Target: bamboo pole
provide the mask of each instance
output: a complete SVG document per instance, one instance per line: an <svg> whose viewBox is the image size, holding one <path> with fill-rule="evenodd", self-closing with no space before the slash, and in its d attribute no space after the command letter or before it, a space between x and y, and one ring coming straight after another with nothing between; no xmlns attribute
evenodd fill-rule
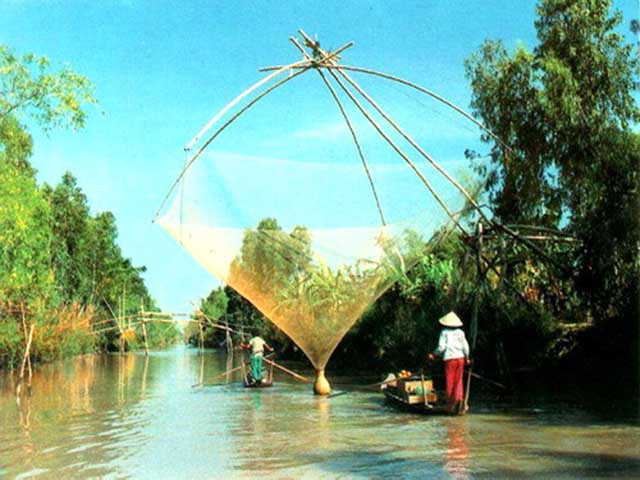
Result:
<svg viewBox="0 0 640 480"><path fill-rule="evenodd" d="M543 226L530 225L520 224L508 224L507 226L512 229L533 230L537 232L544 232L552 234L555 236L560 236L564 237L575 238L570 234L557 229Z"/></svg>
<svg viewBox="0 0 640 480"><path fill-rule="evenodd" d="M347 80L385 119L409 143L441 174L457 189L458 189L473 206L485 222L490 225L495 225L509 235L519 240L548 261L562 269L566 270L542 250L526 238L522 238L515 232L508 227L497 223L487 217L480 207L466 190L452 177L425 151L389 117L365 91L343 71L342 66L337 64L333 61L325 61L324 65L328 64L333 68L327 68L334 78L368 119L370 118L360 107L338 79L333 70L337 70L338 74ZM412 167L447 214L456 224L464 234L468 235L464 229L452 216L440 198L425 180L416 168ZM321 56L327 55L304 31L298 30L311 48ZM494 134L484 127L477 123L484 130L489 133L511 151L511 149ZM372 122L377 131L389 142L385 134ZM470 115L456 107L459 112L472 119ZM409 159L397 149L394 148L406 161ZM424 92L431 94L432 92Z"/></svg>
<svg viewBox="0 0 640 480"><path fill-rule="evenodd" d="M306 377L305 377L294 372L280 365L275 362L273 362L265 357L263 359L266 363L271 365L292 376L298 380L299 380L305 383L311 383L312 381Z"/></svg>
<svg viewBox="0 0 640 480"><path fill-rule="evenodd" d="M451 108L473 123L503 146L509 153L513 151L511 147L503 141L500 137L474 118L471 114L467 112L457 105L431 90L414 83L387 73L361 67L345 65L328 65L324 64L319 68L330 69L339 69L367 74L387 79L395 82L400 83L417 90L433 98ZM271 71L280 69L283 66L269 66L258 69L261 71ZM301 67L292 67L296 69Z"/></svg>
<svg viewBox="0 0 640 480"><path fill-rule="evenodd" d="M466 230L458 221L446 205L443 200L417 166L388 136L382 129L378 123L371 116L352 93L348 90L342 81L338 78L336 74L329 70L333 78L374 128L393 149L410 167L427 188L438 203L461 231L468 236Z"/></svg>
<svg viewBox="0 0 640 480"><path fill-rule="evenodd" d="M176 321L167 319L159 318L145 318L145 320L149 322L164 323L169 323L173 324L182 323L198 323L198 321L196 320L182 320Z"/></svg>
<svg viewBox="0 0 640 480"><path fill-rule="evenodd" d="M209 379L209 381L211 381L217 379L235 372L245 367L250 363L246 361L243 361L240 366L234 368L221 373ZM204 382L200 382L191 386L193 388L201 386L205 383ZM273 353L270 354L265 357L264 356L263 360L267 361L267 358L273 355Z"/></svg>
<svg viewBox="0 0 640 480"><path fill-rule="evenodd" d="M199 330L199 354L202 355L204 354L204 332L202 322L201 320L198 324Z"/></svg>
<svg viewBox="0 0 640 480"><path fill-rule="evenodd" d="M141 300L141 307L140 314L142 325L144 339L145 345L145 355L147 356L149 355L149 351L148 338L146 326L146 318L144 318L144 302L142 298Z"/></svg>
<svg viewBox="0 0 640 480"><path fill-rule="evenodd" d="M386 224L380 200L375 187L372 176L360 144L357 135L345 110L343 105L332 86L321 69L316 69L316 71L319 75L336 103L350 132L359 156L361 160L367 176L381 220L383 226ZM290 40L296 47L307 59L312 59L294 37L290 37Z"/></svg>
<svg viewBox="0 0 640 480"><path fill-rule="evenodd" d="M483 235L483 224L480 222L477 223L477 237L478 241L476 262L477 272L477 285L474 300L471 325L471 345L472 351L475 351L478 327L478 315L480 288L484 279L484 274L481 261L482 257ZM470 393L471 378L473 373L473 364L471 364L468 369L463 410L464 414L468 409L468 404Z"/></svg>
<svg viewBox="0 0 640 480"><path fill-rule="evenodd" d="M458 182L445 170L396 123L368 94L347 74L338 66L337 70L338 74L348 82L371 105L390 125L442 175L463 194L474 207L487 223L491 224L491 221L484 213L464 187ZM307 42L313 42L301 29L299 32ZM338 80L337 76L333 70L328 70L337 82ZM318 47L316 47L321 54L324 55L324 51ZM331 65L337 66L332 60Z"/></svg>
<svg viewBox="0 0 640 480"><path fill-rule="evenodd" d="M219 111L196 135L184 148L185 151L189 151L193 146L221 117L241 100L258 88L282 73L297 67L301 67L310 62L306 61L295 62L289 65L283 66L274 72L255 83L240 94ZM354 42L350 42L337 50L333 55L334 56L352 46Z"/></svg>
<svg viewBox="0 0 640 480"><path fill-rule="evenodd" d="M242 362L241 365L241 372L244 384L248 384L248 380L244 362Z"/></svg>
<svg viewBox="0 0 640 480"><path fill-rule="evenodd" d="M141 323L142 323L143 334L144 338L145 346L145 355L147 356L149 355L149 351L148 338L146 326L146 321L144 318Z"/></svg>
<svg viewBox="0 0 640 480"><path fill-rule="evenodd" d="M154 218L158 217L166 202L175 188L182 179L187 171L191 166L201 155L211 142L225 129L247 110L272 91L310 69L317 66L317 62L306 61L296 62L280 69L280 73L291 69L297 65L301 67L301 69L285 78L280 80L263 91L257 96L243 107L220 127L214 133L197 151L191 158L185 166L165 196ZM353 41L341 47L331 54L331 59L340 52L345 50L353 45Z"/></svg>
<svg viewBox="0 0 640 480"><path fill-rule="evenodd" d="M148 312L143 312L148 316L162 316L167 317L167 316L171 317L180 316L191 316L192 314L193 313L179 312L156 312L150 311Z"/></svg>
<svg viewBox="0 0 640 480"><path fill-rule="evenodd" d="M503 389L507 389L509 387L507 387L503 384L487 378L480 375L470 370L469 375L473 377L484 381L495 386L499 387Z"/></svg>
<svg viewBox="0 0 640 480"><path fill-rule="evenodd" d="M421 380L422 391L423 395L423 403L425 407L429 407L428 399L427 396L427 392L425 386L424 375L422 371L420 376Z"/></svg>
<svg viewBox="0 0 640 480"><path fill-rule="evenodd" d="M205 356L200 356L200 360L199 377L199 381L201 385L203 383L204 375L204 368Z"/></svg>
<svg viewBox="0 0 640 480"><path fill-rule="evenodd" d="M35 329L35 321L30 326L30 330L28 336L26 339L25 350L21 367L19 377L18 385L16 389L16 395L19 396L21 392L24 376L26 366L30 356L30 349L32 344L33 336Z"/></svg>
<svg viewBox="0 0 640 480"><path fill-rule="evenodd" d="M114 325L114 326L109 327L98 330L92 331L87 334L91 335L95 335L108 332L110 331L117 330L121 332L122 334L122 331L118 325ZM141 322L141 321L137 322L132 323L132 327L138 326ZM155 321L157 320L152 320Z"/></svg>
<svg viewBox="0 0 640 480"><path fill-rule="evenodd" d="M579 241L578 239L567 237L558 237L539 235L522 235L517 232L521 239L532 241L536 241L556 243L578 243ZM485 237L489 239L496 238L500 238L499 234L495 235L490 234Z"/></svg>
<svg viewBox="0 0 640 480"><path fill-rule="evenodd" d="M228 325L228 320L225 314L225 331L226 333L225 338L225 342L227 354L228 355L233 352L233 344L230 332Z"/></svg>

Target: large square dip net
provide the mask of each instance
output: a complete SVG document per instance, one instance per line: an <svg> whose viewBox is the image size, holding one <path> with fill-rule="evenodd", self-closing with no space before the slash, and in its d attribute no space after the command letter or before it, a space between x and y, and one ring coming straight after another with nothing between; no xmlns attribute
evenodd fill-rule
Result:
<svg viewBox="0 0 640 480"><path fill-rule="evenodd" d="M477 123L466 113L426 89L386 74L337 64L338 56L350 43L332 53L323 51L317 43L301 32L308 51L294 38L290 39L304 57L294 64L278 67L223 108L187 146L187 163L159 209L159 222L202 266L224 283L234 288L301 348L317 371L314 391L320 395L331 392L323 371L338 343L372 303L429 251L437 248L444 237L455 228L463 228L458 219L465 205L478 208L452 172L437 163L418 143L422 135L409 136L399 122L420 130L423 123L409 108L395 108L394 119L376 101L350 74L402 84L429 96L434 103L454 110ZM398 88L382 95L391 102L404 95ZM274 104L281 113L274 115ZM318 113L309 119L309 111Z"/></svg>

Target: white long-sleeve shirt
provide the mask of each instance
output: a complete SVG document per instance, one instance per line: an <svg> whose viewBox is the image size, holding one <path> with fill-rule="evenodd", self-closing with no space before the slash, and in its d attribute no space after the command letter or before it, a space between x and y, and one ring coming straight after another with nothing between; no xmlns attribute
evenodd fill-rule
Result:
<svg viewBox="0 0 640 480"><path fill-rule="evenodd" d="M252 338L249 342L249 346L251 347L252 351L253 356L263 355L265 343L267 342L258 336Z"/></svg>
<svg viewBox="0 0 640 480"><path fill-rule="evenodd" d="M442 356L445 361L447 360L461 358L468 358L469 354L469 346L464 333L461 329L443 329L440 335L437 348L433 353L437 356Z"/></svg>

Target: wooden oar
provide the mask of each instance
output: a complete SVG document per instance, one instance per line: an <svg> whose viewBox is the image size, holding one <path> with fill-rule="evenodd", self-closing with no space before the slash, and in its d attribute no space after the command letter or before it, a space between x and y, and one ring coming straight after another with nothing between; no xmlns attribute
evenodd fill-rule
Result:
<svg viewBox="0 0 640 480"><path fill-rule="evenodd" d="M239 366L234 368L226 371L220 374L215 376L208 380L209 382L216 379L235 372L241 369L250 363L248 362L244 362ZM192 388L201 386L205 383L204 382L200 382L191 386Z"/></svg>
<svg viewBox="0 0 640 480"><path fill-rule="evenodd" d="M396 377L396 378L391 379L380 382L375 383L362 386L362 387L359 388L371 389L377 387L378 387L392 383L402 379ZM333 398L349 393L351 393L351 391L341 391L327 396L327 398Z"/></svg>
<svg viewBox="0 0 640 480"><path fill-rule="evenodd" d="M474 377L489 383L495 386L499 387L503 389L509 389L506 386L498 382L491 380L476 373L469 369L469 374Z"/></svg>
<svg viewBox="0 0 640 480"><path fill-rule="evenodd" d="M422 389L423 399L424 406L428 408L429 406L428 402L427 393L425 385L424 374L422 371L420 376L421 380L421 385Z"/></svg>
<svg viewBox="0 0 640 480"><path fill-rule="evenodd" d="M301 381L305 383L311 383L312 381L306 377L305 377L294 372L276 363L269 360L265 357L263 360L268 364L273 366L292 376L300 381Z"/></svg>
<svg viewBox="0 0 640 480"><path fill-rule="evenodd" d="M337 397L351 392L349 391L341 391L339 392L338 392L331 394L326 397L328 399Z"/></svg>
<svg viewBox="0 0 640 480"><path fill-rule="evenodd" d="M468 403L470 392L470 386L471 378L473 375L473 370L472 372L473 365L470 365L468 371L467 381L466 383L465 394L462 412L457 412L463 414L467 412L468 410Z"/></svg>

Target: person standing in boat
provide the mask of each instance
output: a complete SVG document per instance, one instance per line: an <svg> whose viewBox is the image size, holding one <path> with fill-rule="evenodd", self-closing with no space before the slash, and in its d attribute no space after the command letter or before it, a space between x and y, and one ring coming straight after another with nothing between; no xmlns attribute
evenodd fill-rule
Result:
<svg viewBox="0 0 640 480"><path fill-rule="evenodd" d="M465 409L464 400L464 394L463 375L465 365L470 363L469 357L470 351L469 346L464 331L460 328L463 324L459 317L452 311L439 319L439 323L444 327L440 335L437 348L432 352L428 354L428 359L433 360L437 357L442 357L444 364L447 403L449 410L461 412Z"/></svg>
<svg viewBox="0 0 640 480"><path fill-rule="evenodd" d="M263 364L263 357L265 347L270 353L274 349L263 339L259 336L255 335L248 343L240 343L240 347L244 349L251 349L251 376L255 382L262 382Z"/></svg>

